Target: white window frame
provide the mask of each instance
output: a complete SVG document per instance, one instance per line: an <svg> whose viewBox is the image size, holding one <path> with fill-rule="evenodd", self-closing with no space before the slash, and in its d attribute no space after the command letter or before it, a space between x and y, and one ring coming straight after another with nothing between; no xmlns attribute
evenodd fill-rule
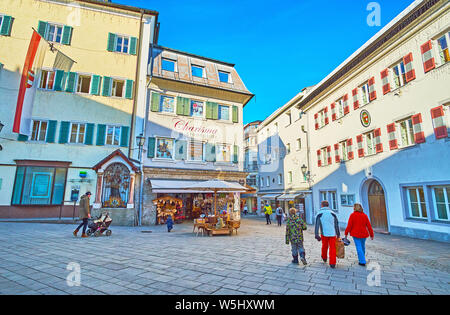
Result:
<svg viewBox="0 0 450 315"><path fill-rule="evenodd" d="M282 174L278 174L278 184L281 185L282 185Z"/></svg>
<svg viewBox="0 0 450 315"><path fill-rule="evenodd" d="M70 125L68 143L71 144L84 144L86 137L87 123L79 122L71 122ZM78 125L77 127L76 138L75 142L73 142L71 141L72 135L72 130L74 125ZM81 143L80 141L80 131L81 125L84 125L84 130L83 139ZM106 137L105 139L105 144L106 142ZM120 144L120 139L119 141L119 146Z"/></svg>
<svg viewBox="0 0 450 315"><path fill-rule="evenodd" d="M191 73L192 77L201 78L206 78L205 73L205 68L204 66L194 65L192 63L191 68ZM195 68L201 69L202 73L202 74L203 75L199 76L194 75L193 70Z"/></svg>
<svg viewBox="0 0 450 315"><path fill-rule="evenodd" d="M449 62L450 62L450 60L445 62L445 61L442 60L440 45L438 40L443 37L445 37L447 44L447 50L449 50L449 55L450 53L450 30L445 31L447 32L440 34L442 35L437 36L435 40L434 39L435 45L435 49L434 49L436 54L435 55L437 56L436 61L437 66L441 66Z"/></svg>
<svg viewBox="0 0 450 315"><path fill-rule="evenodd" d="M448 103L443 104L444 116L444 122L446 122L447 130L448 137L450 137L450 102Z"/></svg>
<svg viewBox="0 0 450 315"><path fill-rule="evenodd" d="M155 160L174 161L175 159L176 142L174 138L167 137L161 136L155 136L155 147L154 158ZM171 140L173 144L172 149L171 153L170 151L171 157L172 158L164 157L159 157L157 156L158 152L158 141L161 140Z"/></svg>
<svg viewBox="0 0 450 315"><path fill-rule="evenodd" d="M435 218L437 221L445 222L449 222L450 220L450 207L449 202L450 196L448 195L447 194L447 189L445 189L449 186L432 186L431 188L433 201L433 205ZM435 193L435 189L439 189L439 188L443 189L444 195L444 199L446 208L447 216L448 219L440 219L438 215L438 211Z"/></svg>
<svg viewBox="0 0 450 315"><path fill-rule="evenodd" d="M396 129L398 142L398 147L400 148L404 148L412 146L416 145L415 144L414 133L412 121L412 117L408 117L399 121L396 123L397 127ZM407 144L403 144L402 130L402 126L401 126L404 122L406 125L405 124L407 131L406 137L407 135Z"/></svg>
<svg viewBox="0 0 450 315"><path fill-rule="evenodd" d="M125 98L126 88L126 79L123 78L113 77L111 79L111 97L122 99ZM116 90L114 86L114 83L118 81L123 81L122 96L116 96L115 94ZM92 84L92 78L91 80L91 86Z"/></svg>
<svg viewBox="0 0 450 315"><path fill-rule="evenodd" d="M423 190L422 191L425 199L425 194L423 187L405 187L406 191L407 204L409 213L408 212L409 218L422 219L427 219L428 217L428 213L426 205L426 200L424 199L423 202L420 198L420 195L419 190ZM416 195L417 201L418 199L419 216L414 216L412 212L412 202L410 198L410 194L409 192L410 190L414 190ZM425 205L425 211L427 215L425 218L422 214L422 203L424 203Z"/></svg>
<svg viewBox="0 0 450 315"><path fill-rule="evenodd" d="M231 106L222 104L218 104L218 120L223 121L229 121L227 122L231 121L232 117L230 109L231 109ZM227 107L228 109L228 119L222 119L221 117L221 113L220 108L222 107Z"/></svg>
<svg viewBox="0 0 450 315"><path fill-rule="evenodd" d="M298 138L296 141L296 150L299 151L301 150L301 138Z"/></svg>
<svg viewBox="0 0 450 315"><path fill-rule="evenodd" d="M231 84L232 82L231 76L231 72L229 72L222 70L218 70L218 74L219 82L223 83L227 83ZM225 82L220 79L220 73L224 73L228 75L228 80L229 81Z"/></svg>
<svg viewBox="0 0 450 315"><path fill-rule="evenodd" d="M43 119L45 120L37 119L33 119L31 123L31 135L29 141L36 142L46 142L48 132L49 122L50 121ZM44 139L42 140L40 140L41 136L41 127L42 123L46 123L47 125L46 124ZM34 127L35 122L39 123L38 130L36 135L36 139L33 139L33 135Z"/></svg>
<svg viewBox="0 0 450 315"><path fill-rule="evenodd" d="M4 21L4 17L5 15L4 14L0 14L0 29L1 29L3 21Z"/></svg>
<svg viewBox="0 0 450 315"><path fill-rule="evenodd" d="M188 147L188 161L191 162L204 162L205 160L205 142L200 140L191 139L187 141ZM191 145L193 142L196 143L201 143L202 149L202 156L200 160L196 159L192 159L192 150Z"/></svg>
<svg viewBox="0 0 450 315"><path fill-rule="evenodd" d="M77 81L76 88L76 93L81 94L90 94L92 90L92 86L93 76L92 74L78 73L77 72L76 79L76 83ZM89 87L89 91L88 92L84 92L80 91L81 86L80 81L80 79L83 77L89 77L90 79ZM112 90L111 91L112 93Z"/></svg>
<svg viewBox="0 0 450 315"><path fill-rule="evenodd" d="M293 182L293 173L294 172L290 171L288 173L288 184L292 184Z"/></svg>
<svg viewBox="0 0 450 315"><path fill-rule="evenodd" d="M342 140L339 144L339 148L340 160L345 162L349 160L348 157L348 149L347 140L343 141Z"/></svg>
<svg viewBox="0 0 450 315"><path fill-rule="evenodd" d="M205 118L205 106L206 106L204 101L197 100L191 99L190 102L190 117L197 118ZM193 115L193 111L192 108L193 102L200 103L202 103L202 115Z"/></svg>
<svg viewBox="0 0 450 315"><path fill-rule="evenodd" d="M288 123L287 126L290 126L292 123L292 114L293 113L289 112L287 113L286 114L288 119Z"/></svg>
<svg viewBox="0 0 450 315"><path fill-rule="evenodd" d="M39 89L50 91L53 91L54 89L56 73L56 71L43 68L45 69L42 69L39 82ZM48 89L49 77L51 75L53 74L53 85L51 89L49 87ZM44 87L42 87L42 83L44 76L44 70L46 73L46 86Z"/></svg>
<svg viewBox="0 0 450 315"><path fill-rule="evenodd" d="M344 97L342 97L334 103L336 103L336 115L337 119L339 119L345 116L344 109Z"/></svg>
<svg viewBox="0 0 450 315"><path fill-rule="evenodd" d="M366 81L364 84L360 85L359 90L358 97L360 98L361 106L364 106L370 103L371 102L370 99L369 85L369 81ZM364 96L366 96L367 100L367 102L364 102ZM366 91L366 93L363 92Z"/></svg>
<svg viewBox="0 0 450 315"><path fill-rule="evenodd" d="M261 188L264 187L264 178L262 177L260 177L260 186Z"/></svg>
<svg viewBox="0 0 450 315"><path fill-rule="evenodd" d="M105 145L108 146L113 146L115 147L120 146L121 136L122 130L122 126L109 124L110 125L106 125L105 132ZM112 138L112 144L108 143L108 131L111 127L113 129ZM115 132L118 127L119 131L119 135L118 144L114 144L114 138Z"/></svg>
<svg viewBox="0 0 450 315"><path fill-rule="evenodd" d="M319 190L320 198L320 202L327 200L329 204L329 208L335 211L339 210L338 209L337 190L321 190L320 192ZM334 195L334 201L332 197L332 196Z"/></svg>
<svg viewBox="0 0 450 315"><path fill-rule="evenodd" d="M292 144L288 143L286 145L286 154L290 154L291 152L291 145Z"/></svg>
<svg viewBox="0 0 450 315"><path fill-rule="evenodd" d="M319 126L319 128L321 128L325 126L326 124L325 125L325 120L326 116L325 109L322 109L322 110L318 112Z"/></svg>
<svg viewBox="0 0 450 315"><path fill-rule="evenodd" d="M115 34L114 52L126 54L130 54L130 48L131 40L131 36L119 34ZM122 39L121 49L119 50L117 50L119 42L119 38ZM128 40L128 45L126 46L125 45L125 40ZM125 46L126 48L127 47L127 51L125 51Z"/></svg>
<svg viewBox="0 0 450 315"><path fill-rule="evenodd" d="M375 139L374 130L371 131L363 134L363 141L366 154L366 156L370 156L375 155L377 154L376 149ZM368 138L372 139L371 140L372 145L370 148Z"/></svg>
<svg viewBox="0 0 450 315"><path fill-rule="evenodd" d="M176 99L174 96L161 94L158 108L158 113L167 114L175 114L176 106ZM164 98L168 98L173 100L173 102L172 111L163 111L162 108L163 100Z"/></svg>
<svg viewBox="0 0 450 315"><path fill-rule="evenodd" d="M216 144L216 162L219 163L232 163L232 154L231 149L232 151L232 145L224 143L218 143L220 144ZM229 159L228 161L224 160L219 160L218 158L222 152L218 152L220 151L220 147L224 147L228 148L228 155Z"/></svg>
<svg viewBox="0 0 450 315"><path fill-rule="evenodd" d="M64 25L55 23L48 23L48 30L46 36L46 40L50 42L59 43L59 45L62 41L64 29ZM55 28L55 31L52 38L50 38L50 28L53 27ZM55 40L57 39L57 31L58 29L61 29L60 41Z"/></svg>
<svg viewBox="0 0 450 315"><path fill-rule="evenodd" d="M176 73L178 72L177 65L177 60L172 59L170 58L162 57L161 60L161 70L164 71ZM163 65L164 61L166 61L173 62L174 64L174 69L173 71L169 70L163 69Z"/></svg>
<svg viewBox="0 0 450 315"><path fill-rule="evenodd" d="M328 163L328 156L327 147L325 147L320 149L321 153L321 158L322 166L326 166L330 165Z"/></svg>
<svg viewBox="0 0 450 315"><path fill-rule="evenodd" d="M389 70L389 76L387 76L391 79L388 81L392 82L392 85L391 90L395 90L407 84L406 77L406 68L404 64L403 60L401 60L393 65ZM395 69L397 69L399 73L398 80L399 80L399 84L397 87L396 80ZM403 64L403 68L402 70L402 66Z"/></svg>
<svg viewBox="0 0 450 315"><path fill-rule="evenodd" d="M270 185L270 177L269 175L266 179L266 186L269 187Z"/></svg>

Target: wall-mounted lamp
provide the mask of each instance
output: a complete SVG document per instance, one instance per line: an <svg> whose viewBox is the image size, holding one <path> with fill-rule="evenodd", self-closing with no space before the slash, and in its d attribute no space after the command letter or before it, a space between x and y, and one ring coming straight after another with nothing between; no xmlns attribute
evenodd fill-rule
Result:
<svg viewBox="0 0 450 315"><path fill-rule="evenodd" d="M304 177L305 181L309 181L310 177L310 172L309 172L307 167L304 163L301 167L301 170Z"/></svg>

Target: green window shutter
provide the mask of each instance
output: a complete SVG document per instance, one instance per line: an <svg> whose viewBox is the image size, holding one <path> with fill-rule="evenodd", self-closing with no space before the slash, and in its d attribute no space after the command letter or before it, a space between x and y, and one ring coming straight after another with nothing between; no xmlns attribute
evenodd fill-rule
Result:
<svg viewBox="0 0 450 315"><path fill-rule="evenodd" d="M109 33L108 37L107 50L113 52L114 50L115 43L116 39L116 35L112 33Z"/></svg>
<svg viewBox="0 0 450 315"><path fill-rule="evenodd" d="M47 137L46 142L49 143L55 143L56 133L56 131L57 121L54 120L50 120L48 126Z"/></svg>
<svg viewBox="0 0 450 315"><path fill-rule="evenodd" d="M233 163L238 163L239 159L239 147L236 145L234 145Z"/></svg>
<svg viewBox="0 0 450 315"><path fill-rule="evenodd" d="M239 113L238 108L237 106L233 106L232 109L232 119L233 123L238 123L239 120L238 115Z"/></svg>
<svg viewBox="0 0 450 315"><path fill-rule="evenodd" d="M190 107L189 105L190 101L188 98L178 97L177 98L177 108L176 112L178 115L182 115L189 116L190 114Z"/></svg>
<svg viewBox="0 0 450 315"><path fill-rule="evenodd" d="M71 93L75 92L76 89L77 73L73 72L69 72L68 75L67 83L66 92L70 92Z"/></svg>
<svg viewBox="0 0 450 315"><path fill-rule="evenodd" d="M91 90L91 94L94 95L99 95L100 92L101 76L95 75L92 76Z"/></svg>
<svg viewBox="0 0 450 315"><path fill-rule="evenodd" d="M106 125L100 124L99 124L97 128L97 138L96 145L100 146L105 145L106 127Z"/></svg>
<svg viewBox="0 0 450 315"><path fill-rule="evenodd" d="M206 102L206 118L209 119L213 119L213 103L209 102Z"/></svg>
<svg viewBox="0 0 450 315"><path fill-rule="evenodd" d="M94 129L95 124L89 123L88 123L86 127L86 131L85 140L84 144L89 145L93 145L93 141Z"/></svg>
<svg viewBox="0 0 450 315"><path fill-rule="evenodd" d="M219 115L218 112L218 104L216 103L211 103L213 104L212 107L212 119L218 120Z"/></svg>
<svg viewBox="0 0 450 315"><path fill-rule="evenodd" d="M152 92L151 101L151 111L154 112L159 112L160 100L160 94L155 92Z"/></svg>
<svg viewBox="0 0 450 315"><path fill-rule="evenodd" d="M26 141L28 140L28 136L26 135L18 134L18 139L16 140L21 141Z"/></svg>
<svg viewBox="0 0 450 315"><path fill-rule="evenodd" d="M155 154L156 139L153 137L149 137L148 140L148 144L147 157L150 158L154 158Z"/></svg>
<svg viewBox="0 0 450 315"><path fill-rule="evenodd" d="M186 116L190 116L191 112L190 99L186 98L184 102L185 102L184 109L184 115Z"/></svg>
<svg viewBox="0 0 450 315"><path fill-rule="evenodd" d="M205 158L207 162L215 162L216 160L216 153L215 144L207 143L206 142L205 151Z"/></svg>
<svg viewBox="0 0 450 315"><path fill-rule="evenodd" d="M45 39L46 39L46 35L48 27L48 23L43 21L39 21L38 28L37 32Z"/></svg>
<svg viewBox="0 0 450 315"><path fill-rule="evenodd" d="M134 98L133 97L133 85L134 81L132 80L126 80L125 94L125 98L130 99Z"/></svg>
<svg viewBox="0 0 450 315"><path fill-rule="evenodd" d="M123 147L128 147L129 139L129 130L130 128L126 126L122 126L124 127L121 127L121 137L120 146Z"/></svg>
<svg viewBox="0 0 450 315"><path fill-rule="evenodd" d="M60 144L64 144L68 142L70 123L71 122L63 121L61 123L59 137L59 142Z"/></svg>
<svg viewBox="0 0 450 315"><path fill-rule="evenodd" d="M133 55L136 55L137 47L137 38L135 37L131 37L130 40L130 46L129 53Z"/></svg>
<svg viewBox="0 0 450 315"><path fill-rule="evenodd" d="M65 83L65 78L66 76L64 71L62 70L56 70L54 86L55 91L63 91Z"/></svg>
<svg viewBox="0 0 450 315"><path fill-rule="evenodd" d="M175 149L175 159L178 160L186 160L187 158L187 141L183 140L176 140Z"/></svg>
<svg viewBox="0 0 450 315"><path fill-rule="evenodd" d="M61 43L65 45L70 45L71 43L73 28L70 26L64 26L63 29L63 31Z"/></svg>
<svg viewBox="0 0 450 315"><path fill-rule="evenodd" d="M0 30L0 35L9 36L10 36L11 32L12 23L13 19L11 16L3 16L3 20L1 29Z"/></svg>
<svg viewBox="0 0 450 315"><path fill-rule="evenodd" d="M112 79L109 77L104 77L103 80L103 85L102 96L111 96L111 85Z"/></svg>

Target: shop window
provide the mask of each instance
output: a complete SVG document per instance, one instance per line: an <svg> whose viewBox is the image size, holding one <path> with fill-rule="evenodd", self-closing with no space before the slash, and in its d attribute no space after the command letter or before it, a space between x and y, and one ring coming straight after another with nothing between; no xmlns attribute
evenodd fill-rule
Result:
<svg viewBox="0 0 450 315"><path fill-rule="evenodd" d="M195 66L193 65L192 64L191 69L192 76L203 78L204 74L204 68L199 66Z"/></svg>
<svg viewBox="0 0 450 315"><path fill-rule="evenodd" d="M156 158L169 159L173 159L174 145L174 139L164 138L157 138L156 151Z"/></svg>
<svg viewBox="0 0 450 315"><path fill-rule="evenodd" d="M163 70L171 72L176 72L176 61L170 59L162 58L162 70Z"/></svg>
<svg viewBox="0 0 450 315"><path fill-rule="evenodd" d="M106 140L105 144L108 145L112 145L116 146L120 144L121 131L121 127L119 126L108 125L106 128Z"/></svg>
<svg viewBox="0 0 450 315"><path fill-rule="evenodd" d="M432 189L432 193L435 212L435 217L437 220L448 221L450 220L450 186L443 186L439 187L433 187Z"/></svg>
<svg viewBox="0 0 450 315"><path fill-rule="evenodd" d="M174 97L164 96L166 95L161 95L160 100L160 112L173 113L174 113L175 104Z"/></svg>
<svg viewBox="0 0 450 315"><path fill-rule="evenodd" d="M52 90L54 89L55 71L47 70L42 70L41 72L41 76L40 81L39 88L47 90Z"/></svg>
<svg viewBox="0 0 450 315"><path fill-rule="evenodd" d="M193 101L192 99L191 104L191 116L196 117L203 117L204 103L199 101Z"/></svg>
<svg viewBox="0 0 450 315"><path fill-rule="evenodd" d="M71 126L71 131L69 141L69 143L79 144L83 144L85 139L86 128L86 124L80 123L72 123Z"/></svg>
<svg viewBox="0 0 450 315"><path fill-rule="evenodd" d="M413 126L412 119L411 117L409 118L398 122L400 139L399 146L401 147L405 147L410 146L415 144Z"/></svg>
<svg viewBox="0 0 450 315"><path fill-rule="evenodd" d="M90 93L90 91L92 76L88 75L78 75L78 81L77 88L77 92L82 93ZM114 83L115 79L113 82L113 90L114 88ZM114 94L114 89L113 92Z"/></svg>
<svg viewBox="0 0 450 315"><path fill-rule="evenodd" d="M32 132L30 141L45 141L48 128L48 122L46 121L34 120L33 123Z"/></svg>
<svg viewBox="0 0 450 315"><path fill-rule="evenodd" d="M407 201L408 203L409 217L414 218L427 218L427 211L424 193L423 188L419 188L411 187L407 189Z"/></svg>
<svg viewBox="0 0 450 315"><path fill-rule="evenodd" d="M17 169L13 193L12 202L13 205L61 205L63 202L67 170L66 168L43 167L27 166L19 166Z"/></svg>

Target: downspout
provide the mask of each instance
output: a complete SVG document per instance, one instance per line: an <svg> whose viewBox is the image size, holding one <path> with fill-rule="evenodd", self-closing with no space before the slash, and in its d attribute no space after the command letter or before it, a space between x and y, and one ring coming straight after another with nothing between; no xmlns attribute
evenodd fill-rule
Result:
<svg viewBox="0 0 450 315"><path fill-rule="evenodd" d="M314 205L314 194L312 190L311 181L311 175L310 154L310 144L309 146L310 141L309 136L310 138L309 132L309 121L308 114L306 114L307 124L307 129L308 131L305 131L302 127L302 131L306 134L307 150L307 165L309 174L307 180L308 178L308 188L311 192L311 201L312 207L311 212L312 216L311 221L313 225L315 223L315 219L314 212L315 214Z"/></svg>

